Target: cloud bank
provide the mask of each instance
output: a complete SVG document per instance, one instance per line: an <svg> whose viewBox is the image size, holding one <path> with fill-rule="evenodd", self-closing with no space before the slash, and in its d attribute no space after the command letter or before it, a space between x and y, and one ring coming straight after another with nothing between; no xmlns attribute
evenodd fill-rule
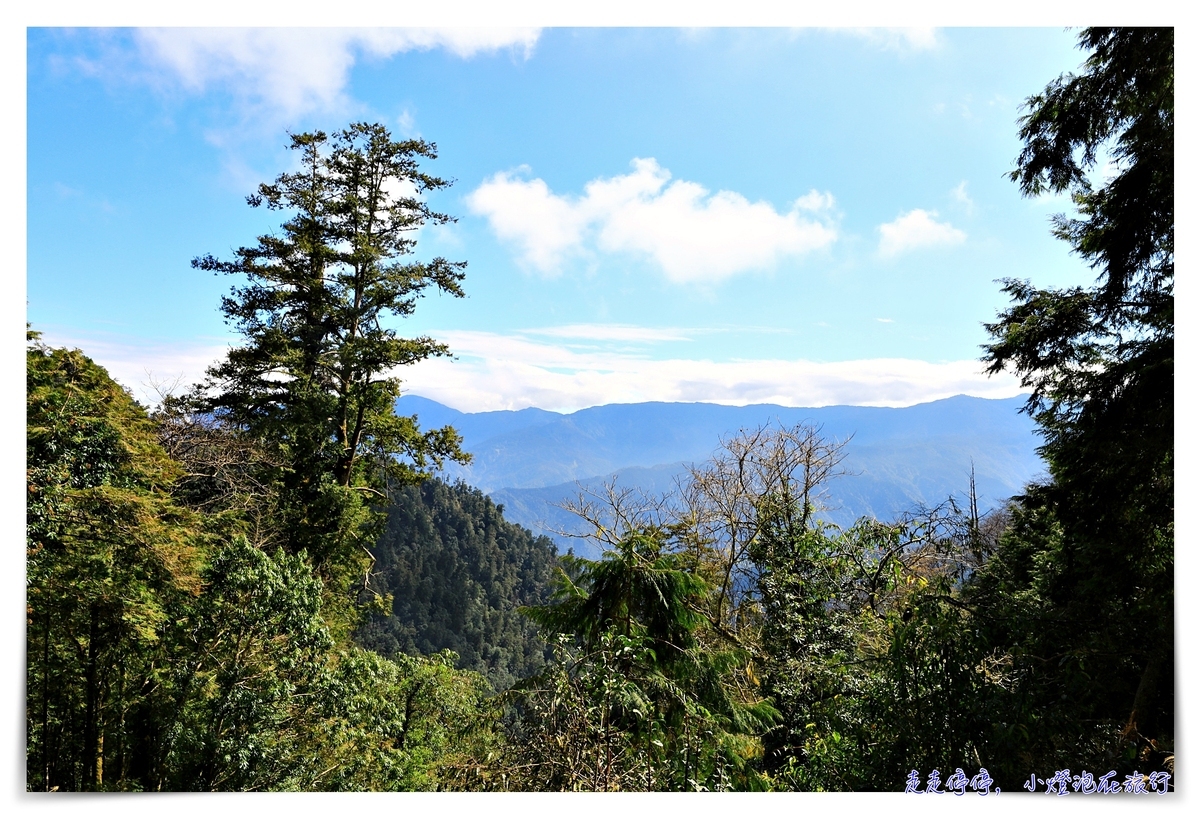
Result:
<svg viewBox="0 0 1200 818"><path fill-rule="evenodd" d="M556 195L543 180L523 178L527 170L497 173L466 197L470 211L486 218L496 236L515 247L523 264L544 274L558 274L571 259L595 253L628 253L648 258L674 283L715 282L746 271L770 269L782 258L802 256L831 245L838 236L828 217L834 203L831 194L813 191L797 199L788 211L781 214L768 202L752 202L734 191L710 192L698 183L675 179L652 158L634 158L630 174L589 181L582 196Z"/></svg>
<svg viewBox="0 0 1200 818"><path fill-rule="evenodd" d="M224 342L219 339L208 339L202 342L141 339L114 333L80 334L39 327L43 332L42 340L47 346L78 349L98 364L106 368L111 377L131 392L135 399L147 406L157 406L164 392L182 392L189 386L202 380L206 369L225 355L234 339Z"/></svg>
<svg viewBox="0 0 1200 818"><path fill-rule="evenodd" d="M990 398L1010 397L1022 393L1018 380L1008 374L987 378L976 360L940 362L884 358L824 363L792 359L746 359L726 361L649 357L645 345L686 340L686 330L613 325L573 325L507 334L472 331L431 331L432 336L447 343L458 360L432 359L397 371L405 393L419 394L466 412L535 407L566 412L601 404L651 401L708 402L735 405L762 403L811 407L833 405L906 406L961 394ZM181 389L201 379L205 369L229 348L217 338L199 345L183 342L148 342L117 335L68 336L47 330L44 341L51 346L80 347L144 404L156 406L159 397L154 384L176 384ZM579 339L600 341L590 346L571 342Z"/></svg>
<svg viewBox="0 0 1200 818"><path fill-rule="evenodd" d="M459 360L428 360L397 373L403 379L403 389L467 412L536 407L566 412L601 404L651 401L708 402L736 405L763 403L810 407L830 405L906 406L961 394L990 398L1010 397L1022 393L1017 379L1007 375L987 378L976 360L935 363L905 359L876 359L823 363L801 360L755 359L716 362L690 359L653 359L635 352L589 351L514 335L469 331L446 331L432 334L448 344Z"/></svg>

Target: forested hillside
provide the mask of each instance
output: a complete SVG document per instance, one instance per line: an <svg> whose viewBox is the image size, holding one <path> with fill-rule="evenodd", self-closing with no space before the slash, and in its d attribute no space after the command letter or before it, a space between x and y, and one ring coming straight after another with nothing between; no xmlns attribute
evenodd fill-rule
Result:
<svg viewBox="0 0 1200 818"><path fill-rule="evenodd" d="M420 484L397 491L388 510L387 526L374 549L376 560L371 584L393 600L389 614L374 613L358 633L359 643L386 656L401 652L413 655L433 654L449 648L459 656L458 666L481 673L499 690L540 670L548 651L534 624L517 611L517 607L546 603L557 562L555 544L505 520L501 510L478 490L461 483L452 486L434 478Z"/></svg>

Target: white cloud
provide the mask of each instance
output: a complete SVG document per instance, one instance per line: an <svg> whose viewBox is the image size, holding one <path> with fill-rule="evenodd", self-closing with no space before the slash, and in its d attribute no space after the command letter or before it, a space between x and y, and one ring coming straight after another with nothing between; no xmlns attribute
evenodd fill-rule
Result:
<svg viewBox="0 0 1200 818"><path fill-rule="evenodd" d="M769 202L751 202L737 192L719 191L714 194L695 182L676 180L653 159L636 158L631 174L589 181L582 196L556 195L542 179L525 180L520 172L495 174L466 198L472 212L486 217L498 237L517 246L523 263L546 274L558 273L570 258L597 251L648 256L676 283L717 281L744 271L770 269L783 257L803 255L830 245L836 238L836 229L826 220L818 221L808 214L826 213L834 207L832 194L812 191L796 200L789 212L779 213Z"/></svg>
<svg viewBox="0 0 1200 818"><path fill-rule="evenodd" d="M931 50L937 47L939 43L936 27L900 27L866 28L854 27L856 28L834 29L866 40L884 49L902 53Z"/></svg>
<svg viewBox="0 0 1200 818"><path fill-rule="evenodd" d="M420 134L416 128L415 119L412 113L406 108L397 118L397 124L400 130L401 135L407 138L419 138Z"/></svg>
<svg viewBox="0 0 1200 818"><path fill-rule="evenodd" d="M78 349L108 371L111 377L131 392L138 401L149 406L158 405L161 390L181 391L203 379L205 370L225 355L231 344L214 339L199 343L188 341L159 341L135 338L115 333L99 333L79 334L46 329L41 340L48 346Z"/></svg>
<svg viewBox="0 0 1200 818"><path fill-rule="evenodd" d="M1009 397L1021 393L1019 382L1008 374L987 379L976 360L935 363L903 359L878 359L825 363L797 360L760 359L721 362L687 359L652 360L645 356L608 351L581 351L520 336L468 331L445 331L431 333L448 344L459 360L431 359L399 372L405 392L422 395L463 411L485 411L533 406L565 412L600 404L651 401L711 402L735 405L766 403L795 406L852 405L905 406L960 394L992 398Z"/></svg>
<svg viewBox="0 0 1200 818"><path fill-rule="evenodd" d="M472 212L486 216L493 231L503 240L517 244L521 247L523 262L546 273L557 271L566 256L580 245L588 221L580 208L567 199L554 195L542 179L523 180L512 174L502 172L496 174L467 196L466 201Z"/></svg>
<svg viewBox="0 0 1200 818"><path fill-rule="evenodd" d="M966 234L948 223L936 221L937 211L926 211L919 208L898 216L894 221L878 226L881 237L879 251L882 256L891 257L920 248L961 244L966 238Z"/></svg>
<svg viewBox="0 0 1200 818"><path fill-rule="evenodd" d="M814 189L805 195L798 198L794 203L793 207L796 209L818 212L825 210L832 210L835 203L834 198L830 192L820 193Z"/></svg>
<svg viewBox="0 0 1200 818"><path fill-rule="evenodd" d="M268 111L285 120L314 111L337 110L349 104L344 94L351 67L359 57L386 58L403 51L442 48L464 58L508 48L521 50L528 58L540 33L539 29L461 28L179 28L138 28L133 34L142 57L151 67L191 93L202 93L213 87L225 87L253 111Z"/></svg>

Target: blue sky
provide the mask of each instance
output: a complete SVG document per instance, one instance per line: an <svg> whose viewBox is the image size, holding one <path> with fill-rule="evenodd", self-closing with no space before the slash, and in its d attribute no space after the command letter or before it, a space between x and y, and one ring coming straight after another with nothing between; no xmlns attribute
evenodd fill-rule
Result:
<svg viewBox="0 0 1200 818"><path fill-rule="evenodd" d="M1002 398L1020 391L1013 378L981 376L982 327L1005 303L995 279L1012 276L1054 286L1091 283L1094 276L1048 234L1049 216L1070 207L1065 199L1024 200L1007 176L1020 149L1016 123L1023 100L1081 61L1072 33L1059 28L981 29L546 29L356 30L30 29L27 38L27 318L53 343L80 346L148 401L152 383L194 379L231 342L217 305L231 283L190 269L191 258L210 252L222 257L278 225L278 215L248 208L244 196L292 165L285 134L367 120L438 143L440 156L427 169L457 182L430 202L459 221L421 231L418 256L467 260L466 299L429 298L399 328L406 334L430 334L450 344L458 359L427 362L400 373L408 390L468 411L530 406L565 411L602 403L668 399L742 403L907 405L960 393Z"/></svg>

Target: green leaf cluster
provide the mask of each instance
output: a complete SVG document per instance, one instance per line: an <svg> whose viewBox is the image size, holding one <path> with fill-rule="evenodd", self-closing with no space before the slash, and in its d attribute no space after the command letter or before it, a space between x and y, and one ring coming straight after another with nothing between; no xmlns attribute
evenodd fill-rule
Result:
<svg viewBox="0 0 1200 818"><path fill-rule="evenodd" d="M501 789L622 791L758 789L764 785L755 763L762 751L758 736L777 716L773 707L759 697L747 697L729 681L741 672L748 656L736 647L715 645L702 611L710 590L683 553L668 551L662 531L631 531L597 562L566 556L552 602L524 609L553 642L553 658L538 675L512 688L502 699L509 708L508 739L503 753L486 767L478 786Z"/></svg>

